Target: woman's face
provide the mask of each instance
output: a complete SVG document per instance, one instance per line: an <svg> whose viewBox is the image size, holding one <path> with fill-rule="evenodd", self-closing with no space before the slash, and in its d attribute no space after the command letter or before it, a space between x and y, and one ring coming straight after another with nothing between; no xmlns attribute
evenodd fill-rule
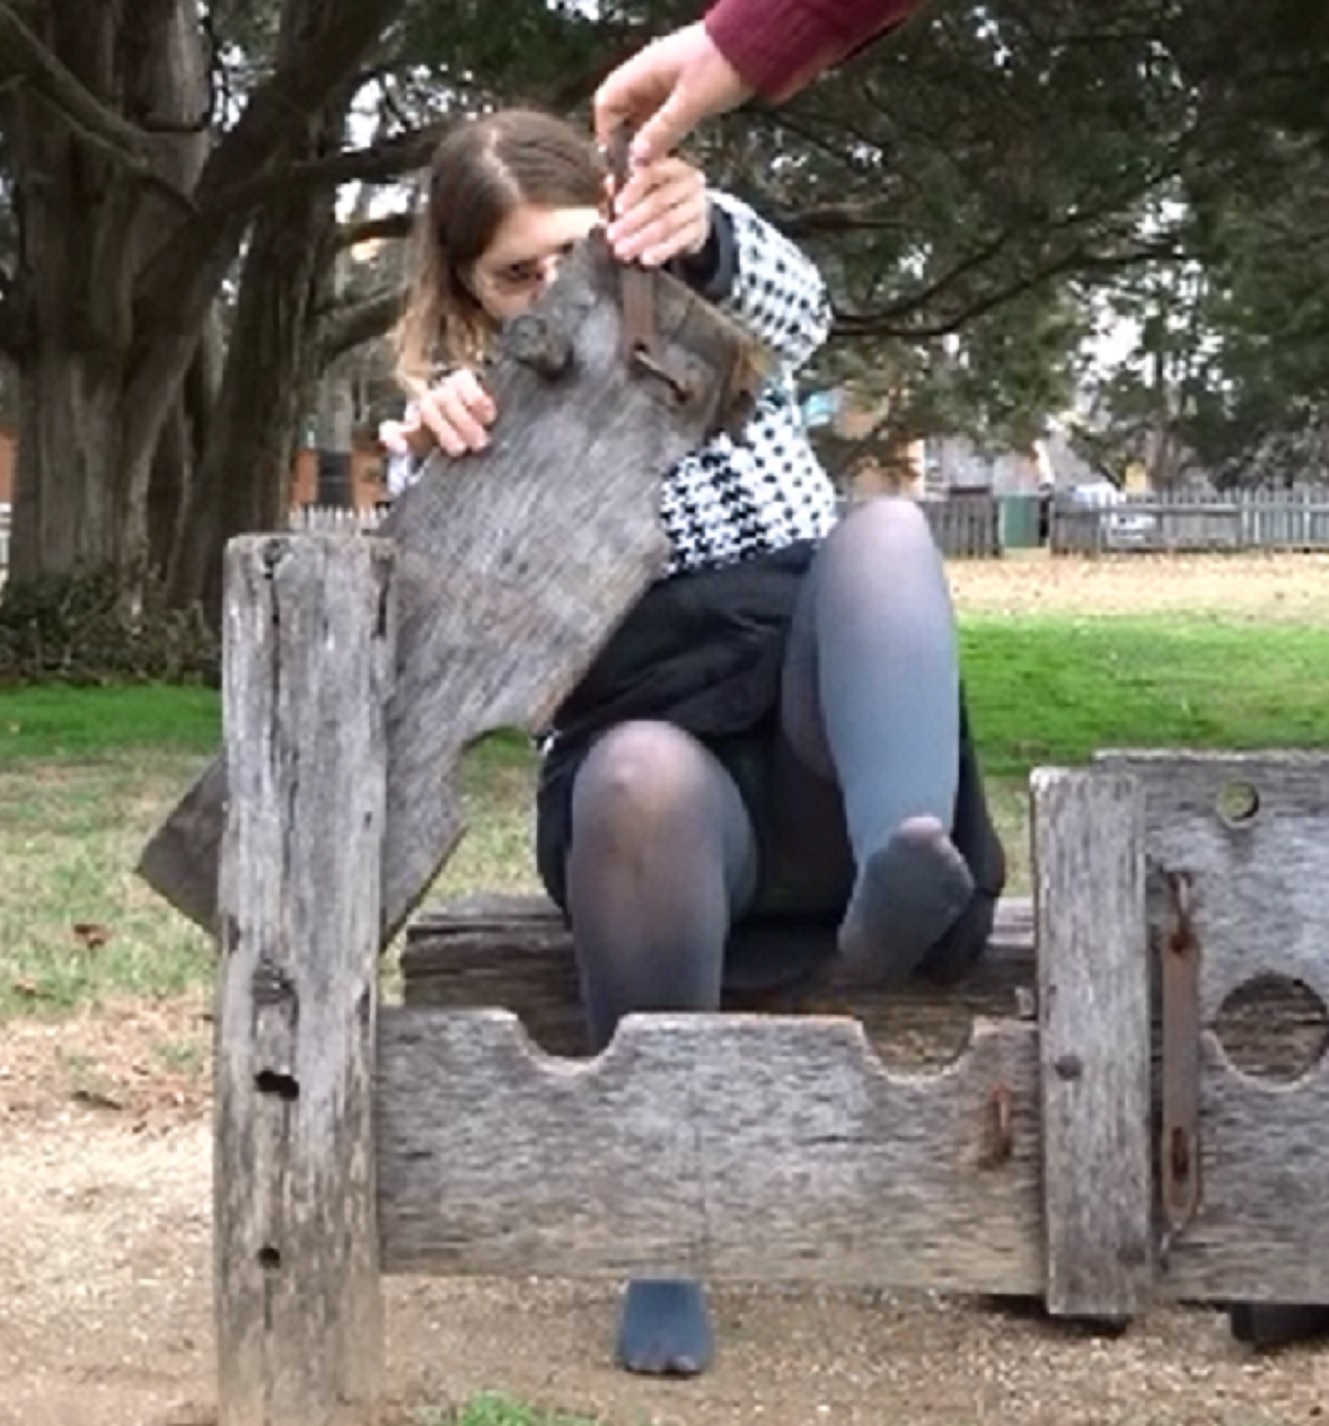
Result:
<svg viewBox="0 0 1329 1426"><path fill-rule="evenodd" d="M523 203L510 212L499 226L487 248L472 266L469 285L488 316L500 323L525 311L556 277L561 259L603 219L600 211L594 207L552 208Z"/></svg>

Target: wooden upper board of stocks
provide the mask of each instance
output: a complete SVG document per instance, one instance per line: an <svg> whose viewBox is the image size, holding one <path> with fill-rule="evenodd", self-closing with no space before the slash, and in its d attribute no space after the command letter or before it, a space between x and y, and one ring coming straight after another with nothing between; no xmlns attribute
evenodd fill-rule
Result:
<svg viewBox="0 0 1329 1426"><path fill-rule="evenodd" d="M388 813L382 859L384 942L401 926L465 831L454 784L459 757L469 742L499 727L537 728L575 682L632 603L663 566L667 548L657 517L660 478L714 429L743 420L770 359L736 324L668 274L617 265L599 232L582 244L540 302L504 330L496 363L487 377L499 414L488 449L453 462L435 455L418 482L405 491L379 532L396 543L397 671L388 711ZM137 870L157 892L204 928L213 931L228 774L220 754L147 842Z"/></svg>

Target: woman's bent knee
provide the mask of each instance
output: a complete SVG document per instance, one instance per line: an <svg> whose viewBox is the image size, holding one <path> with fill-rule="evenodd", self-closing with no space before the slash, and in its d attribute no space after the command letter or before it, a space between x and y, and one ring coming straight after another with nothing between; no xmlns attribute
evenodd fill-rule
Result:
<svg viewBox="0 0 1329 1426"><path fill-rule="evenodd" d="M838 542L861 541L915 542L923 539L932 544L931 529L918 501L906 496L878 496L856 504L840 522L829 538Z"/></svg>
<svg viewBox="0 0 1329 1426"><path fill-rule="evenodd" d="M578 774L573 798L574 821L580 835L595 825L608 829L630 826L640 830L664 831L680 820L694 818L699 806L714 796L713 782L724 772L697 739L670 724L643 720L624 723L607 731L597 741Z"/></svg>

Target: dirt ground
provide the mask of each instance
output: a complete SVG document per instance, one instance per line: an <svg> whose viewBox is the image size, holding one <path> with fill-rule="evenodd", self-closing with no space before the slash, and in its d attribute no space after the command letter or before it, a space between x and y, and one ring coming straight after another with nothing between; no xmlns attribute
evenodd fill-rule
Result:
<svg viewBox="0 0 1329 1426"><path fill-rule="evenodd" d="M726 1289L714 1294L720 1352L714 1369L700 1381L667 1383L626 1377L608 1364L613 1284L393 1279L387 1283L389 1372L398 1423L413 1422L422 1407L447 1408L486 1388L621 1426L854 1423L935 1426L1017 1422L1024 1426L1282 1426L1329 1421L1329 1344L1260 1356L1231 1341L1223 1315L1201 1308L1153 1309L1122 1336L1105 1340L967 1299L815 1291ZM209 1275L210 1184L206 1004L194 1001L136 1005L68 1022L19 1021L5 1026L0 1055L0 1426L202 1426L215 1421ZM969 610L1164 607L1232 612L1234 600L1250 618L1322 618L1329 599L1329 560L1197 561L1184 579L1158 561L1135 559L1051 567L1032 561L960 568L955 577L958 604ZM152 1049L165 1042L198 1046L166 1070Z"/></svg>
<svg viewBox="0 0 1329 1426"><path fill-rule="evenodd" d="M1212 615L1226 620L1315 623L1324 619L1329 599L1329 554L1176 556L1135 554L1108 556L1097 559L1051 559L1043 551L1015 552L1001 560L952 561L948 570L957 608L963 614L1036 613L1090 615L1173 613L1180 615Z"/></svg>
<svg viewBox="0 0 1329 1426"><path fill-rule="evenodd" d="M715 1369L697 1381L666 1383L624 1376L609 1365L607 1349L614 1302L613 1284L554 1281L402 1280L387 1281L389 1380L393 1383L394 1426L415 1421L421 1408L454 1405L483 1390L502 1390L528 1402L597 1416L613 1426L814 1426L818 1422L936 1426L1018 1422L1023 1426L1294 1426L1329 1419L1329 1347L1302 1346L1261 1357L1230 1340L1223 1315L1201 1308L1154 1309L1119 1338L1101 1339L972 1300L782 1289L726 1289L714 1295L720 1349ZM215 1420L209 1286L209 1125L206 1089L197 1068L173 1077L143 1071L161 1034L206 1036L204 1005L148 1006L61 1024L25 1022L9 1028L0 1057L0 1422L4 1426L202 1426ZM100 1067L94 1088L68 1067L73 1044Z"/></svg>

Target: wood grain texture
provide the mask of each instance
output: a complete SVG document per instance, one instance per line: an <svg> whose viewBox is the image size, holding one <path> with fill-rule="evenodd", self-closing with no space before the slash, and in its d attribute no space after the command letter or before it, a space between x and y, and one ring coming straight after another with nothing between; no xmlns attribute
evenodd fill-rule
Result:
<svg viewBox="0 0 1329 1426"><path fill-rule="evenodd" d="M385 823L386 745L384 714L393 668L390 547L343 537L271 537L233 540L226 559L224 698L229 783L219 882L220 943L215 1070L214 1269L220 1426L369 1426L383 1370L373 1126L380 853Z"/></svg>
<svg viewBox="0 0 1329 1426"><path fill-rule="evenodd" d="M1322 979L1313 947L1329 942L1325 900L1313 893L1328 883L1317 859L1329 854L1327 759L1317 754L1217 755L1152 753L1103 755L1104 769L1136 777L1143 796L1148 935L1153 945L1169 928L1165 873L1183 869L1191 879L1203 954L1201 1142L1204 1195L1200 1213L1158 1265L1152 1295L1222 1300L1329 1301L1329 1233L1321 1204L1329 1200L1327 1073L1323 1056L1300 1078L1288 1080L1289 1044L1324 1046L1324 1006L1286 1018L1287 999L1254 977L1271 968L1315 984ZM425 912L411 928L402 960L410 1005L511 1006L546 1048L576 1055L584 1046L569 937L556 911L540 898L480 898ZM780 1010L839 1010L859 1015L879 1054L891 1059L901 1040L912 1040L909 1059L934 1066L954 1059L973 1014L1028 1016L1047 999L1035 982L1032 924L1027 904L1005 902L989 953L954 992L917 982L890 996L838 992L813 978L786 988L735 990L728 1003ZM1058 1289L1060 1310L1119 1316L1144 1298L1146 1277L1135 1248L1157 1232L1139 1237L1139 1198L1126 1186L1124 1260L1109 1266L1110 1302L1093 1285ZM1149 1134L1151 1111L1140 1112L1138 1036L1132 1036L1127 1061L1107 1068L1134 1109L1124 1122L1122 1103L1108 1105L1108 1118L1127 1135L1139 1171L1140 1133ZM1093 909L1083 930L1077 967L1082 1001L1098 976L1115 974L1093 962L1104 928ZM807 964L818 964L827 932L795 927L757 928L745 950L750 966L762 962L762 936L804 936ZM1066 854L1084 861L1070 904L1114 865L1113 856L1071 838ZM1242 779L1254 787L1259 803L1256 818L1223 818L1217 810L1219 792ZM1129 1000L1152 965L1142 937L1137 939L1138 965L1117 968L1126 980L1105 992L1130 1020ZM1056 1031L1074 1039L1087 1026L1100 1055L1117 1054L1117 1042L1103 1043L1103 1015L1063 1016ZM1150 1099L1157 1101L1158 1004L1149 997ZM1219 1015L1225 994L1239 985L1251 992L1241 1016ZM1088 1180L1051 1174L1049 1193L1065 1200ZM1153 1157L1148 1150L1138 1182L1152 1193ZM1073 1201L1059 1210L1063 1231L1081 1208ZM1095 1106L1086 1132L1102 1139ZM1224 1046L1252 1071L1234 1070ZM1296 925L1286 922L1285 904L1298 907ZM1115 874L1125 875L1119 838Z"/></svg>
<svg viewBox="0 0 1329 1426"><path fill-rule="evenodd" d="M1129 774L1038 768L1031 779L1038 968L1048 1308L1056 1314L1128 1318L1147 1298L1152 1272L1150 1109L1151 1069L1149 984L1144 899L1144 836L1141 795Z"/></svg>
<svg viewBox="0 0 1329 1426"><path fill-rule="evenodd" d="M756 922L738 929L731 944L731 960L738 966L721 1008L739 1011L847 1014L860 1019L876 1054L892 1067L938 1067L953 1061L967 1043L975 1017L1035 1019L1038 1001L1032 900L1012 896L1001 901L987 951L956 986L942 986L918 978L890 989L838 985L815 974L833 950L834 928L825 924ZM569 1057L588 1053L570 934L557 908L544 897L479 893L421 909L408 927L401 957L404 1001L409 1006L458 1009L502 1006L516 1012L527 1034L547 1053ZM1326 1036L1325 1013L1284 995L1279 984L1255 981L1239 1012L1223 1015L1225 1048L1257 1074L1284 1080ZM762 985L762 967L774 960L782 966L806 966L809 973L784 984ZM1157 1007L1151 1004L1152 1041L1157 1052Z"/></svg>
<svg viewBox="0 0 1329 1426"><path fill-rule="evenodd" d="M853 1021L818 1017L663 1015L627 1017L606 1053L589 1063L550 1059L533 1050L508 1012L383 1011L379 1055L379 1215L385 1271L592 1275L682 1272L745 1280L808 1280L976 1291L1038 1292L1042 1284L1036 1033L1032 1024L981 1025L962 1060L936 1075L891 1075L882 1070Z"/></svg>
<svg viewBox="0 0 1329 1426"><path fill-rule="evenodd" d="M1201 1046L1200 1097L1201 1201L1198 1214L1171 1245L1158 1290L1178 1297L1329 1303L1329 1066L1322 1055L1302 1077L1281 1083L1242 1073L1232 1065L1214 1028L1228 993L1270 971L1303 982L1326 1004L1329 997L1329 755L1292 752L1235 754L1111 752L1099 756L1102 765L1128 771L1139 780L1145 799L1150 933L1156 947L1173 924L1166 878L1182 874L1188 881L1193 923L1200 945ZM1265 1016L1264 1035L1287 1039L1297 1028Z"/></svg>
<svg viewBox="0 0 1329 1426"><path fill-rule="evenodd" d="M1191 879L1196 930L1202 944L1201 993L1203 1018L1212 1021L1227 993L1264 970L1302 980L1329 1004L1329 960L1325 936L1329 905L1324 889L1329 883L1329 754L1304 752L1227 754L1103 752L1097 765L1127 770L1139 779L1145 797L1150 923L1164 926L1169 912L1165 874L1184 873ZM1227 817L1219 810L1224 801L1240 806L1244 788L1256 799L1251 816Z"/></svg>
<svg viewBox="0 0 1329 1426"><path fill-rule="evenodd" d="M1002 901L987 952L956 987L942 987L919 978L892 989L840 985L821 974L835 948L833 924L768 921L740 925L731 941L723 1009L854 1015L861 1020L876 1052L894 1065L939 1066L954 1060L968 1041L973 1018L1032 1018L1034 993L1032 907L1026 899ZM401 957L404 1001L410 1006L444 1008L504 1007L517 1012L527 1033L546 1053L583 1056L588 1050L570 934L555 906L543 897L478 895L422 910L408 927ZM771 977L771 964L788 970L789 978Z"/></svg>
<svg viewBox="0 0 1329 1426"><path fill-rule="evenodd" d="M1202 1034L1200 1125L1202 1199L1198 1215L1171 1246L1158 1287L1159 1293L1184 1299L1329 1304L1329 1224L1324 1206L1329 1200L1329 1076L1323 1059L1310 1074L1289 1086L1251 1079L1232 1070L1214 1034Z"/></svg>
<svg viewBox="0 0 1329 1426"><path fill-rule="evenodd" d="M488 450L454 462L437 455L380 529L398 548L398 676L388 712L389 802L381 899L385 940L400 926L464 830L454 785L457 760L467 744L494 727L538 727L572 685L642 589L661 570L667 547L657 517L659 478L727 415L731 371L752 345L732 323L665 273L654 273L655 304L665 361L685 376L690 398L679 404L660 381L629 368L622 355L617 266L595 236L575 254L537 308L509 331L495 368L486 375L500 413ZM164 897L205 927L214 926L216 867L226 775L214 765L190 791L145 847L138 870ZM567 344L567 364L539 355Z"/></svg>

